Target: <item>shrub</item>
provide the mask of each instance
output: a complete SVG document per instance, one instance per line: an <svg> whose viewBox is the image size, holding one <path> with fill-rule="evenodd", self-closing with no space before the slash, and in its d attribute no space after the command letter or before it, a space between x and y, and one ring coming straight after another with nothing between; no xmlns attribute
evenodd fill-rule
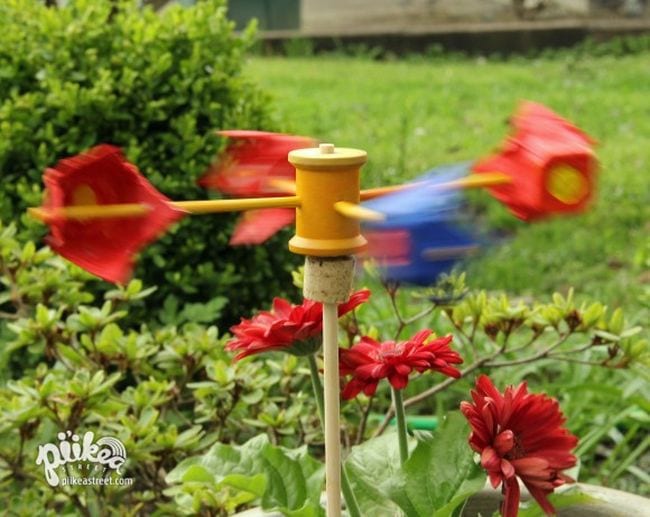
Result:
<svg viewBox="0 0 650 517"><path fill-rule="evenodd" d="M302 435L318 436L318 422L315 405L307 393L310 388L307 373L295 357L279 357L262 363L247 361L231 364L231 355L225 352L217 328L188 323L182 326L170 325L152 329L143 324L137 331L125 325L125 314L139 306L150 293L138 279L97 296L87 290L89 276L82 270L56 256L47 248L37 249L31 242L23 246L16 238L15 226L0 227L0 330L0 477L0 498L16 516L39 510L39 515L149 515L158 508L166 515L179 515L183 509L174 503L175 494L166 495L165 474L190 454L203 452L215 442L230 443L249 439L266 430L276 445L295 446ZM131 487L109 486L87 491L78 487L60 486L53 490L46 482L43 465L36 465L38 446L57 442L57 433L69 431L82 435L89 430L98 437L114 436L124 444L128 460L121 473L135 481ZM217 506L231 509L245 501L225 499ZM68 475L78 474L76 463ZM55 469L63 477L64 469Z"/></svg>
<svg viewBox="0 0 650 517"><path fill-rule="evenodd" d="M267 98L241 74L244 55L252 42L253 32L250 28L240 36L234 34L232 24L227 20L224 0L201 1L191 8L171 7L158 14L149 9L138 9L136 1L72 0L59 9L49 8L36 1L10 0L0 5L0 16L3 40L0 50L0 171L3 179L0 200L0 219L9 220L40 202L42 170L62 159L103 141L122 147L128 157L157 188L172 199L197 199L206 195L194 182L204 172L222 143L213 130L232 127L258 128L269 124ZM282 273L289 258L283 236L253 251L229 248L227 243L234 216L221 215L187 218L144 253L136 274L148 284L160 287L147 301L146 308L159 307L166 298L172 306L177 299L206 302L227 291L237 294L222 311L226 322L282 291ZM41 235L44 229L26 220L29 236Z"/></svg>

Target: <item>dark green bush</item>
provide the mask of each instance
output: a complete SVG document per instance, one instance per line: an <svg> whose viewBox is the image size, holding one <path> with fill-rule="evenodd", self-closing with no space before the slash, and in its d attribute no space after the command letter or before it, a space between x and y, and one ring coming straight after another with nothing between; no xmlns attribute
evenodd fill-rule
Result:
<svg viewBox="0 0 650 517"><path fill-rule="evenodd" d="M157 188L172 199L196 199L207 196L195 183L223 144L214 129L238 127L258 128L269 126L267 98L241 74L244 56L252 41L252 29L238 37L226 17L225 0L208 0L190 8L172 7L160 13L138 8L136 1L72 0L63 8L48 8L36 1L12 0L0 4L0 28L4 37L0 50L0 171L1 177L0 218L6 221L19 216L27 206L40 203L42 170L63 158L102 142L122 146L128 157ZM160 286L147 302L147 307L159 307L170 295L187 302L206 302L225 293L235 293L222 313L226 323L280 292L288 282L286 236L254 250L229 248L227 243L234 216L221 215L187 218L143 254L136 274L147 284ZM43 228L24 219L31 237L42 235Z"/></svg>

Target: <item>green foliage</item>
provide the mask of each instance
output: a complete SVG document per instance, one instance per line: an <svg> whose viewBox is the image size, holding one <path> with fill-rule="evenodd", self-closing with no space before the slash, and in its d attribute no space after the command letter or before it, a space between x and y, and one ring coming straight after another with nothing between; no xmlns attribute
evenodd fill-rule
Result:
<svg viewBox="0 0 650 517"><path fill-rule="evenodd" d="M167 475L167 482L171 484L183 483L179 486L174 486L168 491L177 497L180 507L186 507L189 513L195 513L205 507L197 493L200 488L207 494L212 494L224 486L249 494L254 498L261 498L262 506L265 510L277 510L290 517L315 517L325 514L320 505L320 496L324 479L323 466L307 454L306 447L290 450L272 445L265 435L260 435L239 446L216 444L205 454L186 459ZM188 494L193 494L194 500L201 503L190 506L184 505L183 500L188 500Z"/></svg>
<svg viewBox="0 0 650 517"><path fill-rule="evenodd" d="M4 179L0 199L0 220L10 220L41 201L42 172L60 159L104 142L122 147L127 156L159 190L172 199L198 199L207 195L195 183L211 162L223 143L214 131L223 128L268 126L267 99L242 73L243 58L253 39L252 29L236 36L226 16L224 0L208 0L188 9L174 6L155 14L150 8L139 10L137 1L75 0L58 9L48 8L36 0L11 0L0 5L0 27L4 36L0 56L0 173ZM227 292L234 293L227 305L202 309L197 322L217 315L230 324L242 313L284 291L289 256L283 237L255 250L228 247L227 243L235 216L222 215L187 218L144 252L136 274L148 284L160 286L145 302L146 309L132 315L133 321L153 318L152 312L171 297L201 304ZM23 217L32 238L43 233L43 228ZM191 314L183 314L175 322L192 319Z"/></svg>
<svg viewBox="0 0 650 517"><path fill-rule="evenodd" d="M390 498L400 471L400 460L397 437L395 433L385 433L385 434L365 442L352 448L345 462L345 468L361 510L364 514L382 516L395 515L399 508Z"/></svg>
<svg viewBox="0 0 650 517"><path fill-rule="evenodd" d="M315 405L306 394L310 388L305 371L294 356L255 362L248 360L233 363L215 326L205 327L195 323L133 328L126 319L127 313L141 304L152 289L145 289L141 280L132 280L128 285L99 294L88 291L89 275L43 248L20 244L15 235L15 226L0 227L0 333L3 343L0 353L0 371L3 380L0 393L0 496L16 513L39 507L47 516L52 512L95 514L102 508L115 515L130 515L135 507L142 515L158 511L175 515L185 511L187 498L217 514L231 511L264 493L269 505L300 511L295 499L283 498L281 491L264 492L261 478L254 478L252 491L242 495L232 483L209 495L193 489L202 479L190 476L180 492L169 491L164 476L185 458L205 451L216 442L225 443L245 440L266 431L276 444L296 447L305 436L311 443L320 441ZM46 484L42 466L35 465L38 445L56 441L56 433L68 430L81 434L89 429L97 436L113 436L121 440L129 455L123 476L135 479L132 487L111 486L96 491L67 486L54 490ZM270 445L264 460L278 469L288 469L281 477L305 475L307 489L314 491L320 466L305 457L305 451L292 453L276 452ZM189 304L179 308L179 315L194 309ZM19 500L12 496L17 493L26 494Z"/></svg>
<svg viewBox="0 0 650 517"><path fill-rule="evenodd" d="M360 309L354 320L345 323L353 341L357 335L370 335L382 339L406 337L423 328L434 328L439 335L453 333L454 346L465 360L462 370L467 378L451 384L427 374L412 380L404 391L408 412L441 416L467 397L475 374L488 373L500 387L526 380L533 391L541 391L551 394L559 400L571 431L581 439L577 452L582 462L581 481L608 485L646 494L647 478L643 472L650 444L641 430L650 423L648 358L647 329L629 324L620 308L612 311L601 303L579 298L571 289L566 296L556 293L547 302L522 299L470 290L461 300L456 296L468 291L464 275L445 277L436 285L426 289L411 290L375 283L371 274L366 280L371 283L372 301ZM380 428L387 425L392 414L388 389L380 384L377 395L361 402L361 411L389 411ZM350 414L347 421L347 432L352 438L365 428L365 422Z"/></svg>
<svg viewBox="0 0 650 517"><path fill-rule="evenodd" d="M467 444L467 422L459 412L450 412L433 436L421 432L408 460L401 468L396 436L389 434L370 440L353 449L345 464L364 515L395 515L399 507L406 515L414 517L448 517L470 496L482 489L486 478L474 460L474 454Z"/></svg>
<svg viewBox="0 0 650 517"><path fill-rule="evenodd" d="M398 338L425 326L454 334L454 346L465 356L464 378L444 387L432 374L414 379L404 393L410 412L435 413L444 424L433 440L418 435L409 460L400 468L395 437L388 434L366 441L371 411L390 411L386 385L374 397L344 404L344 443L354 444L347 466L363 510L380 516L382 508L417 515L446 515L480 485L459 416L442 417L467 396L473 375L489 371L500 387L526 379L533 389L559 397L571 430L580 436L581 479L642 490L648 479L643 465L650 443L644 433L649 421L647 333L637 325L649 315L645 231L648 185L639 171L648 163L644 94L638 90L648 49L641 39L630 52L556 54L531 61L447 60L438 54L412 62L370 63L377 49L354 48L355 59L301 60L255 60L251 69L277 96L276 125L369 150L371 158L364 175L372 184L397 183L437 164L484 155L505 133L503 121L518 97L534 97L572 118L601 140L602 185L596 210L575 220L559 220L528 229L472 266L467 283L508 290L509 296L468 289L463 278L452 278L415 296L407 290L375 285L372 303L341 320L350 343L363 333L382 339ZM233 364L217 328L202 326L219 318L230 322L290 284L286 254L277 252L283 236L264 247L234 251L225 245L232 218L197 216L180 224L145 253L138 272L143 279L109 290L82 271L18 236L14 226L0 228L0 377L0 494L14 513L115 515L200 513L223 516L253 503L291 515L318 515L323 468L301 444L320 457L322 439L301 358L247 359ZM163 193L182 200L202 196L195 183L221 145L213 130L224 127L265 127L271 123L266 99L241 73L242 56L250 43L251 31L236 37L223 16L223 1L208 0L191 9L170 8L157 15L130 2L74 0L64 9L46 9L35 2L11 0L0 5L4 41L0 53L0 169L4 178L0 217L9 218L39 202L42 169L101 140L118 144ZM67 429L118 437L130 456L124 474L135 479L134 487L99 490L50 489L35 462L36 448ZM524 227L480 193L471 199L476 214L509 233ZM22 233L35 236L42 230L23 217ZM354 77L354 88L334 80L340 76ZM307 45L295 43L292 53L311 53ZM530 296L560 290L546 302Z"/></svg>
<svg viewBox="0 0 650 517"><path fill-rule="evenodd" d="M275 53L290 58L320 57L325 58L350 58L370 60L394 61L399 58L410 62L443 62L457 61L470 62L478 56L482 60L493 62L528 60L537 58L550 59L575 58L586 59L596 57L621 57L646 53L650 50L650 37L643 34L634 34L614 37L605 41L587 38L572 47L542 48L530 49L524 52L516 48L510 49L506 52L495 52L486 56L479 48L470 51L454 50L437 43L430 44L422 51L405 53L402 51L388 48L380 44L354 43L335 41L333 50L316 51L314 41L310 39L298 38L289 39L277 48ZM259 46L255 50L262 55L272 55L274 48Z"/></svg>
<svg viewBox="0 0 650 517"><path fill-rule="evenodd" d="M419 442L408 461L404 464L398 503L406 512L408 508L413 508L417 515L443 517L450 517L455 509L470 496L482 489L485 483L485 476L474 460L474 453L465 443L466 421L459 412L450 412L440 427L432 437L427 437Z"/></svg>
<svg viewBox="0 0 650 517"><path fill-rule="evenodd" d="M14 226L0 228L1 317L3 386L0 392L0 492L16 509L40 506L46 512L92 512L107 507L117 515L135 507L144 512L224 515L255 504L293 516L321 515L322 465L317 459L322 453L322 437L303 359L287 354L282 359L250 358L233 363L216 328L193 323L132 327L125 316L151 293L140 280L98 294L88 291L90 276L44 249L19 244ZM579 450L587 477L601 470L613 481L641 471L637 465L650 443L641 437L650 413L643 394L598 382L592 364L617 372L627 368L643 374L643 363L622 344L629 340L638 344L642 332L628 325L621 311L610 312L600 303L577 302L573 293L553 296L549 303L529 302L469 291L464 276L450 276L414 298L408 290L374 284L372 301L341 320L342 327L352 342L362 333L386 339L427 326L455 334L454 346L465 357L464 376L488 370L501 385L526 377L533 383L558 374L557 363L583 367L571 380L546 381L548 392L559 395L573 431L583 436ZM381 384L376 397L343 404L345 443L353 444L346 468L364 513L401 512L411 515L448 515L483 484L484 478L466 444L467 427L461 416L447 411L469 395L467 379L461 379L443 392L429 375L412 380L405 392L408 407L415 393L430 395L422 409L437 412L442 425L432 439L421 433L411 443L411 456L401 468L395 435L390 433L368 441L365 420L371 411L389 410L386 386ZM124 475L135 479L133 487L110 486L100 492L64 486L52 491L35 461L37 446L53 441L61 429L117 437L129 453ZM191 305L175 307L173 317L199 310ZM610 455L603 462L596 454L611 443ZM26 493L20 500L11 499L16 492Z"/></svg>

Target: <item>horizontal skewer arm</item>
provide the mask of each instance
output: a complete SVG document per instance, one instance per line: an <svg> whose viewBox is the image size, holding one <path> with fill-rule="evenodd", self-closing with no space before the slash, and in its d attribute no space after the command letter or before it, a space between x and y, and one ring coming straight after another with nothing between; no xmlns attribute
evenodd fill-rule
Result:
<svg viewBox="0 0 650 517"><path fill-rule="evenodd" d="M354 203L343 201L339 201L334 204L334 209L340 214L346 217L362 221L377 222L386 220L386 215L382 213L359 205Z"/></svg>
<svg viewBox="0 0 650 517"><path fill-rule="evenodd" d="M45 222L60 218L82 220L104 218L144 216L152 209L149 205L136 203L126 203L124 204L89 205L76 205L51 209L40 207L34 207L27 209L31 216ZM294 208L300 206L300 198L296 196L284 196L280 197L206 200L171 202L171 205L180 210L195 214L230 212L267 208ZM489 173L475 174L456 180L435 185L435 190L470 188L484 188L511 183L511 178L503 173ZM374 221L381 220L381 214L348 202L340 202L334 207L340 214L356 219ZM408 184L361 190L360 197L362 201L413 188L423 187L425 181Z"/></svg>
<svg viewBox="0 0 650 517"><path fill-rule="evenodd" d="M295 208L300 206L300 198L297 196L284 196L282 197L252 198L209 200L187 201L172 202L176 208L195 214L208 213L231 212L267 208Z"/></svg>
<svg viewBox="0 0 650 517"><path fill-rule="evenodd" d="M86 205L76 205L51 209L41 207L28 209L29 214L37 219L46 222L60 218L82 220L89 219L142 216L147 214L152 209L149 205L137 203L124 203L126 204ZM287 196L283 197L212 200L184 201L172 202L172 206L180 210L195 214L242 211L265 208L294 208L300 206L300 199L296 196Z"/></svg>
<svg viewBox="0 0 650 517"><path fill-rule="evenodd" d="M472 174L460 179L437 184L432 187L436 190L456 189L485 188L512 183L511 177L503 173L497 172L489 172L491 173ZM363 201L372 199L393 193L415 188L420 188L426 185L426 181L421 181L407 184L368 189L360 191L360 199Z"/></svg>

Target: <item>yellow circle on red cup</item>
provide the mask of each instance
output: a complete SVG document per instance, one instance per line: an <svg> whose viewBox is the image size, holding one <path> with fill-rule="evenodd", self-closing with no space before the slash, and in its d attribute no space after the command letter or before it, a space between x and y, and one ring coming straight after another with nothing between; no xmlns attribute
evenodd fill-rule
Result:
<svg viewBox="0 0 650 517"><path fill-rule="evenodd" d="M72 195L72 205L97 205L97 199L94 191L89 185L83 184L77 187L74 191Z"/></svg>
<svg viewBox="0 0 650 517"><path fill-rule="evenodd" d="M575 168L565 164L553 167L549 172L546 181L546 185L548 192L562 203L572 205L580 202L589 194L589 185L587 180L583 174Z"/></svg>

